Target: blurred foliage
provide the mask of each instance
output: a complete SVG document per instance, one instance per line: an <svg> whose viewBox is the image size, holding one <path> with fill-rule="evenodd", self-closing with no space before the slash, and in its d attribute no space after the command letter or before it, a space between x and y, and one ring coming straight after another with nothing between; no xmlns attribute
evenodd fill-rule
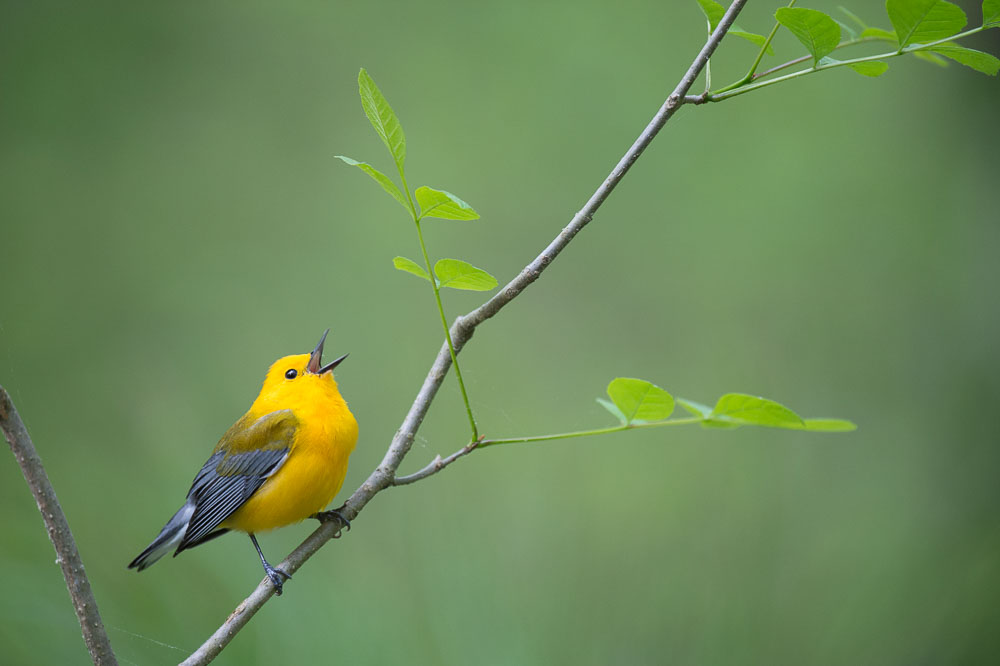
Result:
<svg viewBox="0 0 1000 666"><path fill-rule="evenodd" d="M470 394L486 436L504 437L603 425L608 415L593 401L611 376L641 376L706 401L730 389L781 398L804 414L848 416L861 427L853 434L825 436L794 431L669 429L483 450L429 480L377 497L345 538L323 550L227 649L219 663L610 663L991 663L998 649L1000 427L992 414L1000 399L996 118L998 82L968 69L900 59L877 81L836 70L717 105L682 110L568 251L514 304L480 330L462 356ZM306 349L330 325L329 353L352 353L336 374L362 429L343 492L352 491L380 459L441 343L424 284L391 268L391 258L420 251L395 202L333 157L381 151L357 104L358 67L371 71L407 124L412 180L446 185L474 204L486 223L426 228L438 256L457 254L507 280L554 236L606 175L681 75L704 40L704 18L696 2L389 3L2 3L0 137L0 373L28 426L70 520L121 663L171 664L198 646L262 577L249 540L231 535L137 575L124 567L169 517L219 436L248 407L271 360ZM82 663L86 651L31 497L10 457L0 468L1 566L7 574L0 609L0 658L10 664ZM456 385L448 380L404 468L408 472L465 444L466 426ZM742 75L756 47L736 38L712 61L719 81ZM264 535L262 546L277 559L313 528L307 524ZM755 2L739 19L747 31L767 33L775 7ZM452 316L476 306L483 295L450 291L445 304ZM794 36L779 34L777 56L801 53ZM996 30L967 44L996 54Z"/></svg>

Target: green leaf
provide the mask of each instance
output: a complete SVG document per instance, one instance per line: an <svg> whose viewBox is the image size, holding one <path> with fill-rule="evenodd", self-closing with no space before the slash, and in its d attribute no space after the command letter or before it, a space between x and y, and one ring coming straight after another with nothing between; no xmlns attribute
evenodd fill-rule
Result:
<svg viewBox="0 0 1000 666"><path fill-rule="evenodd" d="M410 212L410 205L393 181L386 176L381 172L369 164L357 161L351 158L340 155L335 156L335 157L350 165L357 167L366 173L380 185L388 193Z"/></svg>
<svg viewBox="0 0 1000 666"><path fill-rule="evenodd" d="M834 51L841 39L841 28L831 17L824 13L816 10L801 8L791 8L785 7L777 10L775 16L779 23L789 29L814 57L814 64L818 64L820 59Z"/></svg>
<svg viewBox="0 0 1000 666"><path fill-rule="evenodd" d="M681 398L677 398L677 402L683 408L691 414L702 419L700 423L704 428L718 429L737 428L741 424L727 421L713 420L711 417L713 411L711 407L697 402Z"/></svg>
<svg viewBox="0 0 1000 666"><path fill-rule="evenodd" d="M851 63L848 66L858 73L868 77L877 77L883 74L889 69L889 65L887 63L880 61L867 61L865 62Z"/></svg>
<svg viewBox="0 0 1000 666"><path fill-rule="evenodd" d="M743 394L728 394L720 398L714 409L700 403L680 398L676 400L684 409L693 415L702 418L701 425L706 428L734 428L744 425L753 425L822 432L841 432L855 430L857 426L849 421L838 419L802 419L792 411L776 402L762 398Z"/></svg>
<svg viewBox="0 0 1000 666"><path fill-rule="evenodd" d="M453 194L443 190L438 190L425 186L416 188L415 195L421 209L421 218L428 217L455 220L472 220L479 219L479 214L467 203Z"/></svg>
<svg viewBox="0 0 1000 666"><path fill-rule="evenodd" d="M847 24L842 21L835 19L836 23L841 27L842 33L846 32L847 37L850 41L854 41L858 39L858 32L854 28Z"/></svg>
<svg viewBox="0 0 1000 666"><path fill-rule="evenodd" d="M710 25L710 32L713 32L725 14L726 8L714 0L697 0ZM766 42L766 38L762 35L741 30L738 25L733 24L728 33L742 38L753 43L761 48ZM769 44L766 51L770 55L774 55L773 48Z"/></svg>
<svg viewBox="0 0 1000 666"><path fill-rule="evenodd" d="M920 51L913 51L912 55L918 58L934 64L940 67L947 67L949 64L947 60L935 54L928 50L922 50Z"/></svg>
<svg viewBox="0 0 1000 666"><path fill-rule="evenodd" d="M628 378L616 378L610 382L607 388L607 392L613 403L624 415L627 424L639 421L657 421L667 419L674 410L674 401L671 395L661 388L649 382L640 379Z"/></svg>
<svg viewBox="0 0 1000 666"><path fill-rule="evenodd" d="M430 282L430 278L425 269L412 260L401 256L398 256L393 259L393 264L396 269L410 273Z"/></svg>
<svg viewBox="0 0 1000 666"><path fill-rule="evenodd" d="M951 36L963 29L967 22L966 15L958 6L944 0L886 0L886 10L898 36L900 48L917 43L923 44L943 39Z"/></svg>
<svg viewBox="0 0 1000 666"><path fill-rule="evenodd" d="M715 419L743 424L777 427L785 427L800 428L804 427L804 422L799 415L777 402L760 397L745 394L731 393L723 396L719 399L712 412L711 417Z"/></svg>
<svg viewBox="0 0 1000 666"><path fill-rule="evenodd" d="M879 28L870 27L872 28L866 28L861 34L861 38L873 38L889 42L893 44L898 44L898 39L896 33L893 31L889 31Z"/></svg>
<svg viewBox="0 0 1000 666"><path fill-rule="evenodd" d="M862 19L852 12L846 8L842 6L838 6L838 10L841 12L851 20L857 25L859 29L863 31L869 27Z"/></svg>
<svg viewBox="0 0 1000 666"><path fill-rule="evenodd" d="M982 4L983 26L987 28L994 27L1000 27L1000 0L984 0Z"/></svg>
<svg viewBox="0 0 1000 666"><path fill-rule="evenodd" d="M957 45L953 43L947 43L928 49L936 53L942 55L975 70L991 76L997 75L1000 70L1000 60L991 54Z"/></svg>
<svg viewBox="0 0 1000 666"><path fill-rule="evenodd" d="M725 8L719 3L712 0L697 0L698 3L709 22L711 32L713 32L725 14Z"/></svg>
<svg viewBox="0 0 1000 666"><path fill-rule="evenodd" d="M712 408L706 405L682 398L677 397L676 401L683 409L693 415L706 419L711 415Z"/></svg>
<svg viewBox="0 0 1000 666"><path fill-rule="evenodd" d="M371 124L390 152L401 174L403 171L406 154L406 142L404 133L397 117L377 86L363 67L358 75L359 91L363 108Z"/></svg>
<svg viewBox="0 0 1000 666"><path fill-rule="evenodd" d="M442 288L446 287L465 290L482 291L487 291L495 288L498 284L497 280L487 272L461 260L451 259L441 259L434 265L434 270Z"/></svg>
<svg viewBox="0 0 1000 666"><path fill-rule="evenodd" d="M856 424L846 420L838 419L804 419L804 430L822 432L843 432L857 430Z"/></svg>
<svg viewBox="0 0 1000 666"><path fill-rule="evenodd" d="M759 47L763 47L767 42L766 37L762 35L745 31L734 24L729 31L729 34L742 38L754 44ZM774 51L771 44L767 44L765 51L768 55L774 55Z"/></svg>
<svg viewBox="0 0 1000 666"><path fill-rule="evenodd" d="M596 401L600 404L619 420L623 425L627 425L627 420L625 416L618 407L611 402L602 398L596 398Z"/></svg>

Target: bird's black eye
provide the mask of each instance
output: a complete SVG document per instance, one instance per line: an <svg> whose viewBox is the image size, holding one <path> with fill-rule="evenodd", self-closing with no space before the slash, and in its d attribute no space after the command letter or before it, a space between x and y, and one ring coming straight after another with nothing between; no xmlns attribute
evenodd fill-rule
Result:
<svg viewBox="0 0 1000 666"><path fill-rule="evenodd" d="M285 373L285 377L288 379L292 379L296 378L298 372L294 369L290 369Z"/></svg>

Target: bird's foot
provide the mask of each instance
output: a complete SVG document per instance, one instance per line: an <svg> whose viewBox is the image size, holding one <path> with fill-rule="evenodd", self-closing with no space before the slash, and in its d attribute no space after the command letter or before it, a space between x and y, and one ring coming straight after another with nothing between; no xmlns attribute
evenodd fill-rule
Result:
<svg viewBox="0 0 1000 666"><path fill-rule="evenodd" d="M339 538L343 529L350 531L351 527L350 521L343 515L342 511L346 508L346 503L337 509L324 512L320 512L311 516L323 523L327 523L336 521L340 524L340 528L331 538Z"/></svg>
<svg viewBox="0 0 1000 666"><path fill-rule="evenodd" d="M281 596L283 589L283 584L286 580L290 580L292 576L279 568L274 567L264 561L264 569L266 574L275 588L276 595Z"/></svg>

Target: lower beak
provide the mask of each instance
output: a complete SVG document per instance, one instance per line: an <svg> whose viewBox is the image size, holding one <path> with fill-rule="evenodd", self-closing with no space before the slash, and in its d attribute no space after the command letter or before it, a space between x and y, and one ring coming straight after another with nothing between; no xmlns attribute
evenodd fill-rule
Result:
<svg viewBox="0 0 1000 666"><path fill-rule="evenodd" d="M328 328L322 336L316 347L311 353L310 358L306 367L307 371L314 374L321 374L332 371L336 367L349 355L345 354L326 365L321 367L323 347L327 336L329 332Z"/></svg>

